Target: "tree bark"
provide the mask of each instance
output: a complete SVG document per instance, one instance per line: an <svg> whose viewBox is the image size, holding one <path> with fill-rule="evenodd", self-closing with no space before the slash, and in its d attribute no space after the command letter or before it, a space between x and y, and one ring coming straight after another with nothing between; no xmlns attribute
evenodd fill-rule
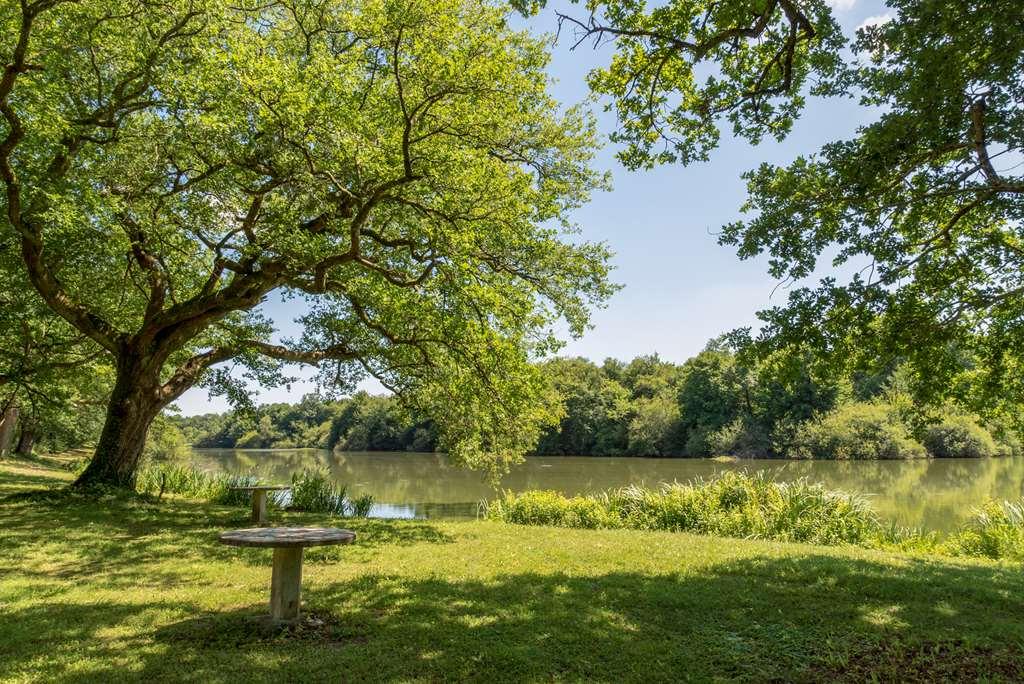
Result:
<svg viewBox="0 0 1024 684"><path fill-rule="evenodd" d="M109 486L134 489L136 473L141 457L149 427L164 405L159 395L159 365L139 360L136 355L128 353L118 360L115 384L109 401L104 424L95 452L89 464L73 485L79 487Z"/></svg>
<svg viewBox="0 0 1024 684"><path fill-rule="evenodd" d="M35 441L35 426L30 422L24 421L20 435L15 449L15 453L22 456L31 456Z"/></svg>
<svg viewBox="0 0 1024 684"><path fill-rule="evenodd" d="M12 403L5 408L0 419L0 456L3 456L10 452L11 446L15 432L19 412L17 406Z"/></svg>

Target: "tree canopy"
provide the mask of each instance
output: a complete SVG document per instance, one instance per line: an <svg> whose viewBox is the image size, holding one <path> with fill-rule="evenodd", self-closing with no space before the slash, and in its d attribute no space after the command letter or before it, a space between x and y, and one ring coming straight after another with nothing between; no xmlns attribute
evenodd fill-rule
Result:
<svg viewBox="0 0 1024 684"><path fill-rule="evenodd" d="M1024 127L1024 4L1010 0L951 3L934 0L891 0L888 21L862 29L854 46L856 57L825 89L835 95L852 96L879 112L876 121L859 129L854 139L826 144L817 154L800 156L790 166L763 165L748 174L748 218L725 228L723 242L737 247L742 257L769 254L772 276L799 281L811 275L822 261L854 272L849 280L830 274L818 286L793 289L786 304L762 313L761 349L810 348L829 366L866 370L906 359L916 371L913 384L920 398L931 398L952 393L991 410L1019 404L1024 395L1020 366L1024 356L1024 231L1024 177L1021 173Z"/></svg>
<svg viewBox="0 0 1024 684"><path fill-rule="evenodd" d="M11 245L0 247L0 391L0 413L5 424L0 430L0 453L9 448L23 454L30 454L37 441L44 442L50 449L83 444L94 436L112 376L110 367L99 348L48 308L28 282Z"/></svg>
<svg viewBox="0 0 1024 684"><path fill-rule="evenodd" d="M546 43L507 26L504 9L487 3L323 0L283 0L249 5L216 0L142 2L36 0L4 4L0 12L0 127L4 249L16 243L26 276L49 309L109 355L116 372L105 428L83 482L131 483L146 430L156 413L197 382L240 395L221 363L232 361L263 382L281 381L280 362L318 363L330 384L345 389L367 374L437 418L445 447L456 461L485 466L518 457L558 412L530 359L558 348L552 325L561 318L574 335L586 327L588 307L609 295L605 247L562 238L571 229L566 214L605 181L588 166L595 144L592 122L579 109L561 109L547 92ZM278 340L256 307L274 291L310 302L298 340Z"/></svg>
<svg viewBox="0 0 1024 684"><path fill-rule="evenodd" d="M497 468L531 448L562 415L548 379L533 361L557 350L559 326L576 336L587 326L589 309L610 296L607 249L573 237L569 214L607 181L589 167L597 136L585 110L562 106L548 94L547 41L510 28L506 5L452 0L275 0L246 6L221 0L27 0L0 6L0 209L0 275L13 294L3 300L0 384L29 398L64 369L109 367L110 398L95 457L80 481L130 485L148 427L160 410L197 383L244 403L246 390L227 363L263 384L285 382L284 362L318 364L323 387L345 392L370 375L436 423L441 447L460 463ZM808 416L833 402L834 389L819 378L882 378L900 366L918 397L938 400L949 393L990 413L1023 401L1022 160L1024 141L1024 7L1012 0L951 4L937 0L890 0L888 20L860 30L850 59L826 0L669 0L653 8L635 0L594 0L558 14L559 31L575 45L612 46L610 62L591 71L587 82L618 117L612 137L627 168L704 161L719 141L722 122L749 141L786 136L809 95L852 97L878 112L877 121L786 166L764 165L748 174L747 218L725 227L721 240L746 257L767 253L774 277L801 282L825 260L854 274L792 290L787 304L765 312L755 349L777 383L761 382L767 414L736 403L752 378L709 348L706 371L736 390L689 430L693 439L727 430L724 415L744 414L747 427ZM646 385L631 385L630 368L558 361L549 368L583 411L580 426L628 418L628 424L585 440L666 451L666 430L693 418L670 397L688 386L669 372L641 373ZM269 296L304 300L298 338L281 340L258 306ZM529 15L545 0L512 0L511 7ZM634 407L623 413L624 386Z"/></svg>
<svg viewBox="0 0 1024 684"><path fill-rule="evenodd" d="M809 93L821 92L815 84L834 74L840 65L839 50L845 41L826 0L720 0L713 2L669 0L650 9L642 0L589 0L579 12L558 12L558 27L574 48L586 44L613 49L609 64L591 70L587 82L593 92L608 98L608 108L615 112L619 125L610 138L621 145L618 156L627 168L637 169L661 163L706 161L720 139L720 122L725 119L734 134L756 143L768 135L781 140L790 130ZM546 6L546 0L514 0L513 5L527 14Z"/></svg>
<svg viewBox="0 0 1024 684"><path fill-rule="evenodd" d="M783 167L766 164L748 173L747 218L724 227L721 242L737 247L740 256L770 255L770 274L789 284L810 277L823 261L852 278L831 274L816 287L799 287L791 292L788 304L765 311L756 347L764 357L785 349L799 359L812 357L839 377L852 370L869 375L910 359L914 392L920 400L938 402L950 395L992 412L1019 404L1024 395L1020 370L1024 341L1020 324L1024 295L1020 241L1024 176L1020 174L1024 124L1024 7L1014 0L950 3L939 0L891 0L879 22L863 27L849 47L826 3L740 0L706 3L671 0L653 7L631 0L598 0L558 14L561 31L570 33L572 44L612 45L611 62L590 72L589 84L618 116L618 126L612 137L627 168L703 161L719 141L721 120L731 123L733 134L756 143L766 136L785 137L809 95L854 98L879 116L850 140L834 142ZM517 2L524 12L544 6L543 0Z"/></svg>

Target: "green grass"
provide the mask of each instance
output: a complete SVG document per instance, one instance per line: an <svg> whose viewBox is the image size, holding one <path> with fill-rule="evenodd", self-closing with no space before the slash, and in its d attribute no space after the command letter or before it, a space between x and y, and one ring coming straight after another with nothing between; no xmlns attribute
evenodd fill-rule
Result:
<svg viewBox="0 0 1024 684"><path fill-rule="evenodd" d="M0 464L0 498L0 531L0 681L452 681L862 680L1020 680L1024 675L1024 574L1019 565L655 531L512 526L496 522L343 521L359 535L355 545L308 551L304 571L304 610L325 623L287 632L269 632L257 621L268 600L270 551L219 546L217 532L245 525L245 511L167 496L162 500L110 496L96 500L56 492L46 497L29 492L66 483L71 474L36 464ZM277 512L274 519L287 524L324 524L326 516Z"/></svg>

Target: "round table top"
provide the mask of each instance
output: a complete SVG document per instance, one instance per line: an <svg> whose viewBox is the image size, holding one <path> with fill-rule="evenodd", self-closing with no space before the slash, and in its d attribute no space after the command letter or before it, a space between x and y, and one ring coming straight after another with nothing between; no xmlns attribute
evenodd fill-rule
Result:
<svg viewBox="0 0 1024 684"><path fill-rule="evenodd" d="M223 532L219 537L220 543L233 546L289 548L327 545L348 544L355 540L356 534L352 531L336 528L304 528L271 527L267 528L251 528Z"/></svg>
<svg viewBox="0 0 1024 684"><path fill-rule="evenodd" d="M241 485L239 486L232 486L228 488L232 490L243 491L278 490L292 489L290 485Z"/></svg>

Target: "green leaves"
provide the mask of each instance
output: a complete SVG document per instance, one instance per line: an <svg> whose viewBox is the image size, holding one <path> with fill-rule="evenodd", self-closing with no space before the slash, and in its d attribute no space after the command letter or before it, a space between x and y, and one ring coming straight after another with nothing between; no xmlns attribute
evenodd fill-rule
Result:
<svg viewBox="0 0 1024 684"><path fill-rule="evenodd" d="M244 404L239 387L217 363L235 361L262 383L286 380L267 360L329 363L324 376L351 385L369 373L439 418L445 445L457 460L483 466L515 459L556 413L546 387L529 361L558 347L553 331L560 319L577 335L587 326L589 308L610 295L605 247L568 240L569 212L607 181L588 167L596 144L593 120L583 109L560 110L547 91L545 43L508 27L504 9L486 3L330 0L277 2L251 6L214 0L159 4L93 1L57 4L36 14L0 14L5 25L32 26L27 61L39 68L19 74L7 100L26 134L9 156L21 184L7 184L6 200L27 208L9 235L25 236L33 282L53 310L119 356L137 358L162 405L196 382L206 382ZM253 310L275 290L304 298L313 306L297 339L273 346L273 329ZM0 54L12 53L7 33Z"/></svg>
<svg viewBox="0 0 1024 684"><path fill-rule="evenodd" d="M1024 147L1024 43L1019 29L1024 19L1020 3L996 0L953 6L932 0L894 0L890 5L893 20L859 33L856 60L827 88L834 93L859 94L865 104L883 107L876 122L862 128L854 139L825 145L816 156L801 157L784 169L766 165L748 174L748 219L724 228L723 243L736 246L742 258L767 253L772 276L797 280L808 277L824 258L857 273L845 281L829 277L817 287L792 290L788 304L764 313L763 348L808 345L842 369L885 366L906 358L916 370L915 390L922 400L951 395L995 411L1005 402L1018 403L1024 396L1011 373L1024 349L1019 322L1024 303L1021 220L1024 215L1024 182L1017 161Z"/></svg>
<svg viewBox="0 0 1024 684"><path fill-rule="evenodd" d="M675 0L651 8L638 0L610 0L585 3L590 14L559 13L559 29L577 47L589 43L596 47L611 43L615 49L609 63L590 72L587 83L595 93L608 97L607 109L614 111L620 125L610 137L623 147L617 155L626 167L633 169L674 162L686 164L704 161L720 141L720 124L727 121L734 134L756 143L766 136L783 139L803 106L808 85L816 79L826 83L836 77L840 66L838 52L845 42L826 2L819 0L797 3L787 0L702 2ZM535 13L542 3L513 3L522 13Z"/></svg>

